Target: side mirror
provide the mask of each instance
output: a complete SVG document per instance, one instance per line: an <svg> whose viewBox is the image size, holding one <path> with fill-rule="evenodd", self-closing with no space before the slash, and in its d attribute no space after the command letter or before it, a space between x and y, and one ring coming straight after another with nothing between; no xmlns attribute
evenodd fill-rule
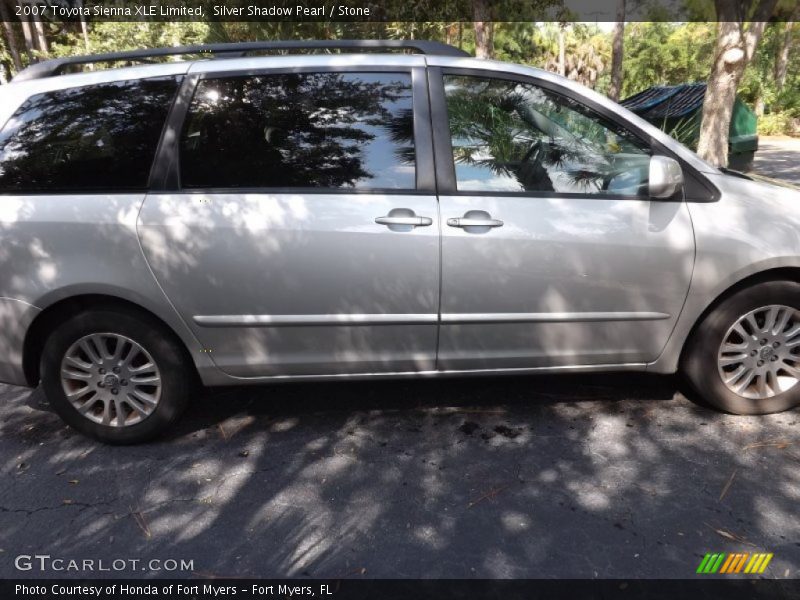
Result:
<svg viewBox="0 0 800 600"><path fill-rule="evenodd" d="M677 161L671 158L662 156L652 156L650 159L649 170L649 197L656 199L668 199L673 197L684 186L684 179L681 167Z"/></svg>

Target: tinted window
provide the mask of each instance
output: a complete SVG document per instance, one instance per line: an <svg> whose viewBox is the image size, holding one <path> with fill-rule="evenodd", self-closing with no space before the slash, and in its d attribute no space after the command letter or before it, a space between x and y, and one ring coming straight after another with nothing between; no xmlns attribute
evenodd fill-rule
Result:
<svg viewBox="0 0 800 600"><path fill-rule="evenodd" d="M649 170L649 149L627 131L604 119L583 105L535 86L506 80L459 76L445 76L445 86L458 189L462 191L539 191L565 193L629 195L645 195Z"/></svg>
<svg viewBox="0 0 800 600"><path fill-rule="evenodd" d="M32 191L109 191L145 188L162 128L177 88L176 79L154 79L119 82L61 90L32 96L15 113L0 134L0 191L9 192Z"/></svg>
<svg viewBox="0 0 800 600"><path fill-rule="evenodd" d="M268 187L413 189L415 185L415 163L411 82L410 75L401 73L307 73L203 80L199 83L182 136L180 154L182 186L187 187Z"/></svg>

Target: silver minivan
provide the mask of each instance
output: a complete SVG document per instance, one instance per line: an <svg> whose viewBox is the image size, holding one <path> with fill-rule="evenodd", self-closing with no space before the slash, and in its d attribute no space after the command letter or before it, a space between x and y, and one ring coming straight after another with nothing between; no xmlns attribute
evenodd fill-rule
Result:
<svg viewBox="0 0 800 600"><path fill-rule="evenodd" d="M700 399L724 411L748 415L781 411L800 404L800 192L715 168L618 104L567 79L538 69L468 57L458 49L434 42L341 41L333 42L264 42L161 49L52 60L30 66L0 91L0 381L42 388L54 408L70 426L107 443L133 443L153 437L174 422L187 403L193 386L352 378L606 371L683 372ZM131 65L178 54L187 60Z"/></svg>

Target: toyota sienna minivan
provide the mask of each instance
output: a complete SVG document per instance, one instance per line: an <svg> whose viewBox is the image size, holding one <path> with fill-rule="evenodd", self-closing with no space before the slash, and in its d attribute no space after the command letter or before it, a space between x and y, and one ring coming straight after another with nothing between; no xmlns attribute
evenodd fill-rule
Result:
<svg viewBox="0 0 800 600"><path fill-rule="evenodd" d="M30 66L0 90L0 380L16 385L40 385L56 412L73 428L108 443L134 443L153 437L179 418L195 381L214 386L282 381L479 374L611 371L682 372L704 402L731 413L762 415L800 404L800 192L716 168L618 104L565 78L538 69L474 58L453 47L423 40L229 43L50 60ZM178 54L186 60L157 61Z"/></svg>

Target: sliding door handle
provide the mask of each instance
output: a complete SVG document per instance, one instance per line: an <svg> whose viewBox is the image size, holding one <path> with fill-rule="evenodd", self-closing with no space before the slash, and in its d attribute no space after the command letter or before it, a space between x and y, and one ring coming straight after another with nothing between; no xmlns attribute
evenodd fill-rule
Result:
<svg viewBox="0 0 800 600"><path fill-rule="evenodd" d="M422 226L430 226L432 223L432 219L428 217L421 217L417 216L413 217L399 217L385 216L376 218L375 222L382 225L399 225Z"/></svg>
<svg viewBox="0 0 800 600"><path fill-rule="evenodd" d="M430 217L418 216L413 210L405 208L396 208L389 211L388 215L375 218L375 223L387 226L391 231L402 232L412 231L416 227L423 227L432 225L433 221Z"/></svg>

